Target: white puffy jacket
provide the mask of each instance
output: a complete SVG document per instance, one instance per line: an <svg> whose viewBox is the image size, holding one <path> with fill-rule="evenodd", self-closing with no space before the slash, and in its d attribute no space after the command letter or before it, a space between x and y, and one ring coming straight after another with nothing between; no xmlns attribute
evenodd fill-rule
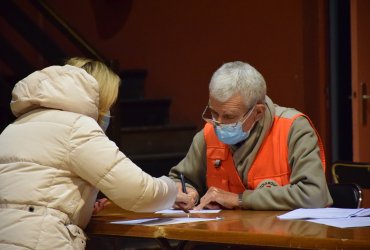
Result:
<svg viewBox="0 0 370 250"><path fill-rule="evenodd" d="M33 73L15 85L11 105L12 111L18 118L0 134L0 249L85 249L85 237L82 230L87 224L91 216L98 189L119 206L125 209L140 212L153 211L171 207L175 201L177 189L173 181L166 177L154 178L144 172L120 151L114 142L110 141L97 123L99 95L97 81L82 69L67 65L49 67Z"/></svg>

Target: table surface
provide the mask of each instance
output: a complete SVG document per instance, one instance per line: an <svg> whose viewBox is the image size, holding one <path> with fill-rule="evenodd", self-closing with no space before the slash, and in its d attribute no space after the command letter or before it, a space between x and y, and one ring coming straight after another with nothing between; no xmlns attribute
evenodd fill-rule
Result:
<svg viewBox="0 0 370 250"><path fill-rule="evenodd" d="M178 217L187 215L162 215L150 213L136 213L123 210L113 204L103 210L97 215L93 216L86 230L88 235L136 237L153 238L162 238L178 240L215 243L260 246L270 246L287 248L326 249L370 249L370 227L349 228L343 229L300 220L279 220L276 216L287 212L285 211L262 211L240 210L224 210L216 214L191 214L192 217L211 218L218 217L222 217L222 220L169 225L153 226L111 224L112 221L157 217Z"/></svg>

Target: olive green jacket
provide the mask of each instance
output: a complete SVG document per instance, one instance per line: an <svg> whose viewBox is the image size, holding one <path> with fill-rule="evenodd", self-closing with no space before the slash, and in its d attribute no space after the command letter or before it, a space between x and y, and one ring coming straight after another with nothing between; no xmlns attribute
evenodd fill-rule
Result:
<svg viewBox="0 0 370 250"><path fill-rule="evenodd" d="M258 188L254 190L246 190L243 195L243 200L242 205L244 209L267 210L288 210L298 208L306 208L325 207L332 204L332 199L328 190L326 179L319 153L318 139L314 129L305 117L299 117L294 122L289 133L288 140L288 157L291 168L290 185L272 187L270 188ZM288 118L300 113L294 109L277 106L266 96L266 109L264 117L254 126L249 137L245 142L238 146L231 146L234 162L240 176L246 188L248 184L246 176L262 143L268 132L273 124L273 117L276 115ZM203 129L195 135L186 157L176 166L171 169L169 174L170 178L179 179L179 173L182 172L187 180L187 185L196 189L199 193L200 197L204 195L207 190L206 181L206 146L204 138Z"/></svg>

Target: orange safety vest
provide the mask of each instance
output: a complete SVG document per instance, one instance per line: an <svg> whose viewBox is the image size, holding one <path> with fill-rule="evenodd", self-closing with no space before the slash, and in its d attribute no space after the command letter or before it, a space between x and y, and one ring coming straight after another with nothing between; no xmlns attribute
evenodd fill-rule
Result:
<svg viewBox="0 0 370 250"><path fill-rule="evenodd" d="M305 116L313 128L312 123L306 115L298 114L291 118L285 118L277 116L274 117L274 123L269 133L262 144L250 168L247 176L248 188L252 190L260 186L264 186L268 187L274 185L279 185L281 186L289 184L290 172L290 168L288 160L288 137L290 128L295 119L300 116ZM219 141L212 125L207 123L204 128L204 134L207 147L207 187L214 186L233 193L241 193L245 191L245 187L238 173L233 160L232 153L228 145ZM320 149L320 156L325 172L325 158L323 146L320 138L315 129L318 138L318 142Z"/></svg>

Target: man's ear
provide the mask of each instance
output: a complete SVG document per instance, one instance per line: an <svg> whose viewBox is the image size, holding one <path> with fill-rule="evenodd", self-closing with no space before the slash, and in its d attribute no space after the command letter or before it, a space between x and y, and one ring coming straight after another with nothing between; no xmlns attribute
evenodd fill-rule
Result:
<svg viewBox="0 0 370 250"><path fill-rule="evenodd" d="M264 114L266 110L266 108L265 104L259 103L257 104L256 105L256 112L257 110L256 119L257 121L263 118Z"/></svg>

